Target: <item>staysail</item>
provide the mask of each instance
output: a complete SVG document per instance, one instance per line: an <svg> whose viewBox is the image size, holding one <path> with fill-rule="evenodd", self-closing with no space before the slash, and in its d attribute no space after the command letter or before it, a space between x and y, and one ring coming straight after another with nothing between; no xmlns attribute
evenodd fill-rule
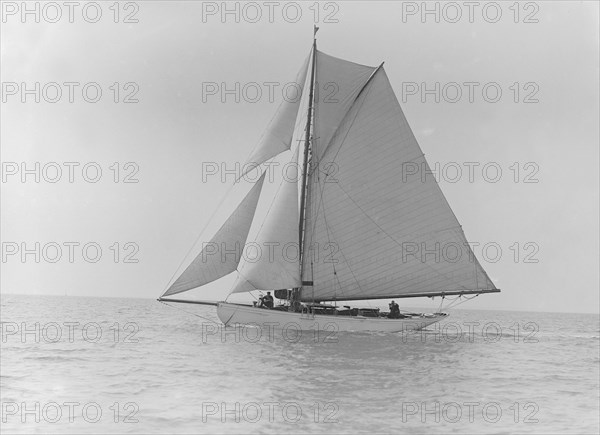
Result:
<svg viewBox="0 0 600 435"><path fill-rule="evenodd" d="M432 175L423 154L405 118L384 70L380 68L372 77L337 128L329 143L320 146L320 153L314 154L309 181L310 201L307 205L302 279L313 284L303 288L300 300L347 300L435 294L445 291L470 291L496 288L473 255L460 225Z"/></svg>
<svg viewBox="0 0 600 435"><path fill-rule="evenodd" d="M301 286L300 275L298 228L297 223L299 218L298 197L298 147L292 154L291 160L280 173L281 181L280 187L272 203L271 208L255 240L247 244L247 254L238 268L239 278L231 293L245 292L260 289L276 289L297 287Z"/></svg>
<svg viewBox="0 0 600 435"><path fill-rule="evenodd" d="M166 291L162 296L167 296L183 292L212 282L234 271L238 266L255 213L264 180L266 174L263 174L246 196L209 242L171 286Z"/></svg>

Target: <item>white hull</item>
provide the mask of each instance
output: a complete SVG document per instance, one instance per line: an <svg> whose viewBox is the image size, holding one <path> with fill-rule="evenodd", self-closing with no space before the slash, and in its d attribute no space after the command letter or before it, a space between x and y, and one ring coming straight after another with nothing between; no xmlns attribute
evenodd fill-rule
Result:
<svg viewBox="0 0 600 435"><path fill-rule="evenodd" d="M311 331L318 330L329 332L345 331L364 332L397 332L418 330L439 321L448 315L441 314L399 319L377 318L357 316L317 315L312 314L291 312L267 309L221 302L217 305L217 314L220 320L227 326L234 326L239 325L278 329L286 329Z"/></svg>

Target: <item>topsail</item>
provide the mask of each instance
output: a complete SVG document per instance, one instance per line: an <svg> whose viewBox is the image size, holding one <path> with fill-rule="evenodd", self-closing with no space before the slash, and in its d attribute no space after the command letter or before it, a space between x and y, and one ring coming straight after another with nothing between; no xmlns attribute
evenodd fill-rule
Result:
<svg viewBox="0 0 600 435"><path fill-rule="evenodd" d="M307 57L302 67L298 73L295 82L289 85L288 89L295 89L296 94L292 95L287 95L281 103L268 127L257 146L252 152L245 162L241 176L243 176L256 167L283 152L290 149L293 135L297 121L299 109L302 101L303 91L306 87L307 73L310 57Z"/></svg>
<svg viewBox="0 0 600 435"><path fill-rule="evenodd" d="M314 113L313 135L315 139L312 143L312 154L320 156L357 96L368 80L375 68L358 64L334 57L321 52L317 50L316 63L316 77Z"/></svg>

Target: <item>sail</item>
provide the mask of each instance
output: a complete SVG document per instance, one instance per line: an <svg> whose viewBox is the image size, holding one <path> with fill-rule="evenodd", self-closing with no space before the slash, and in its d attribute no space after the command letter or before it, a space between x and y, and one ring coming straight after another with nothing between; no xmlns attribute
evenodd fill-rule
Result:
<svg viewBox="0 0 600 435"><path fill-rule="evenodd" d="M495 289L494 285L473 255L460 225L431 173L423 154L405 118L384 70L380 68L372 77L337 128L328 144L321 148L322 154L313 155L309 185L309 201L307 205L302 279L313 283L302 288L301 300L347 300L435 294L445 291Z"/></svg>
<svg viewBox="0 0 600 435"><path fill-rule="evenodd" d="M353 103L357 95L363 87L375 69L374 67L361 65L328 55L317 50L315 78L314 117L313 138L313 151L321 155L325 146L330 140L336 129Z"/></svg>
<svg viewBox="0 0 600 435"><path fill-rule="evenodd" d="M292 153L292 157L286 169L281 172L281 183L270 209L255 240L247 243L244 258L238 269L240 276L231 293L245 292L260 289L275 289L300 287L299 239L298 230L299 215L298 198L298 179L300 175L298 169L298 148Z"/></svg>
<svg viewBox="0 0 600 435"><path fill-rule="evenodd" d="M200 253L162 296L167 296L179 293L204 285L222 277L234 271L239 264L248 233L254 217L258 201L266 173L265 172L234 211Z"/></svg>
<svg viewBox="0 0 600 435"><path fill-rule="evenodd" d="M304 62L293 83L287 83L281 88L285 89L284 99L278 108L276 113L260 141L246 161L243 167L241 178L253 169L275 156L285 151L290 149L291 145L292 136L294 132L303 94L302 90L306 88L307 73L311 56L308 56Z"/></svg>

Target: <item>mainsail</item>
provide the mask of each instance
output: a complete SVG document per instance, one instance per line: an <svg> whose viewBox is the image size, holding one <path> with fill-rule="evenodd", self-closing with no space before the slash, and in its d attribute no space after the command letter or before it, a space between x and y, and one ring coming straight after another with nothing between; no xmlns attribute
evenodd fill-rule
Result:
<svg viewBox="0 0 600 435"><path fill-rule="evenodd" d="M330 142L321 146L319 156L314 154L309 182L310 200L307 205L303 273L303 280L313 284L302 289L301 300L342 300L388 298L406 295L424 296L444 292L469 292L481 289L496 289L474 257L458 222L433 177L407 176L403 170L407 162L427 171L429 167L400 107L384 70L380 67L365 87L338 127Z"/></svg>
<svg viewBox="0 0 600 435"><path fill-rule="evenodd" d="M266 174L263 174L246 196L209 242L204 247L201 253L197 255L191 263L172 285L166 291L163 296L167 296L183 292L212 282L234 271L238 266L255 213L264 180Z"/></svg>

